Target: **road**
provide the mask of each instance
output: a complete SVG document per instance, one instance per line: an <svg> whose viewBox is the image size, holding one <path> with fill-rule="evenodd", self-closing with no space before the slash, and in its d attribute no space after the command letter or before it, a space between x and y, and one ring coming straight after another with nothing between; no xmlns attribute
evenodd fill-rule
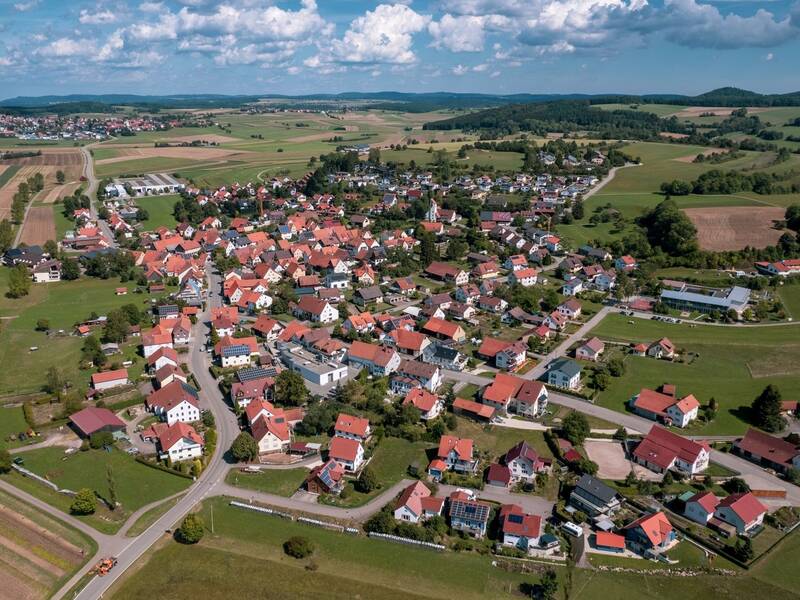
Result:
<svg viewBox="0 0 800 600"><path fill-rule="evenodd" d="M88 187L85 193L90 198L90 210L92 219L96 220L103 234L111 242L113 247L117 246L115 235L110 228L105 220L100 220L98 215L97 200L97 193L99 185L99 181L96 177L94 171L93 157L90 151L96 144L88 144L80 148L84 158L83 174L88 183Z"/></svg>

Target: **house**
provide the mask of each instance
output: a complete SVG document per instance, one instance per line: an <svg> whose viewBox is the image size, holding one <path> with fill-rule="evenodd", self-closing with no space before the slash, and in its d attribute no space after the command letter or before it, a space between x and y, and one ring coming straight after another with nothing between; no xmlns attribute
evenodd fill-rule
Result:
<svg viewBox="0 0 800 600"><path fill-rule="evenodd" d="M159 456L162 459L167 459L172 463L198 458L202 456L204 444L203 438L199 435L193 427L183 422L177 422L163 428L161 432L158 436L158 445L160 449Z"/></svg>
<svg viewBox="0 0 800 600"><path fill-rule="evenodd" d="M237 381L232 382L231 387L230 395L232 403L241 408L246 408L255 401L268 400L272 397L272 392L275 382L275 378L267 374L267 370L257 367L249 369L241 369L236 372Z"/></svg>
<svg viewBox="0 0 800 600"><path fill-rule="evenodd" d="M462 371L466 366L468 361L468 357L454 348L442 343L432 343L426 347L422 354L421 359L423 362L435 365L447 370L458 371Z"/></svg>
<svg viewBox="0 0 800 600"><path fill-rule="evenodd" d="M344 487L346 482L344 478L344 468L333 459L326 460L326 462L311 469L305 483L307 491L314 494L329 494L338 495Z"/></svg>
<svg viewBox="0 0 800 600"><path fill-rule="evenodd" d="M565 282L562 287L562 294L565 296L574 296L583 291L583 281L579 278L575 277Z"/></svg>
<svg viewBox="0 0 800 600"><path fill-rule="evenodd" d="M200 411L197 391L188 384L178 381L173 382L148 395L145 402L147 408L167 422L168 426L178 422L192 423L200 420Z"/></svg>
<svg viewBox="0 0 800 600"><path fill-rule="evenodd" d="M304 379L318 386L325 386L348 378L348 367L327 357L321 358L315 354L295 344L284 344L280 351L280 358L288 368L299 373Z"/></svg>
<svg viewBox="0 0 800 600"><path fill-rule="evenodd" d="M485 478L487 485L491 485L497 487L508 488L511 482L511 476L510 471L507 466L500 464L492 463L487 470Z"/></svg>
<svg viewBox="0 0 800 600"><path fill-rule="evenodd" d="M420 418L426 421L436 418L441 412L445 403L442 398L421 388L412 388L406 395L402 404L405 405L410 404L416 407L420 412Z"/></svg>
<svg viewBox="0 0 800 600"><path fill-rule="evenodd" d="M95 373L91 377L91 385L94 390L101 391L121 386L127 385L129 382L127 369L124 368L120 369Z"/></svg>
<svg viewBox="0 0 800 600"><path fill-rule="evenodd" d="M736 528L737 534L742 535L749 534L762 525L767 509L750 491L745 493L734 493L722 499L717 506L714 512L714 517Z"/></svg>
<svg viewBox="0 0 800 600"><path fill-rule="evenodd" d="M675 470L683 474L691 476L706 469L708 465L710 448L706 443L694 441L674 433L658 425L654 425L648 434L638 445L633 453L634 461L656 472L661 473L671 470Z"/></svg>
<svg viewBox="0 0 800 600"><path fill-rule="evenodd" d="M59 260L51 259L40 263L32 268L32 280L36 283L44 283L61 281L61 276L62 264Z"/></svg>
<svg viewBox="0 0 800 600"><path fill-rule="evenodd" d="M528 261L527 257L521 254L512 255L507 258L503 264L503 266L506 270L513 271L520 270L524 269L528 267Z"/></svg>
<svg viewBox="0 0 800 600"><path fill-rule="evenodd" d="M646 355L658 359L672 359L675 354L675 347L671 341L667 338L661 338L660 340L656 341L649 345L646 351Z"/></svg>
<svg viewBox="0 0 800 600"><path fill-rule="evenodd" d="M677 541L676 534L674 529L664 513L659 511L655 513L641 517L628 525L624 528L627 547L633 551L646 557L655 556L670 549Z"/></svg>
<svg viewBox="0 0 800 600"><path fill-rule="evenodd" d="M475 538L481 538L486 535L488 522L491 512L491 506L488 504L469 499L462 493L455 492L450 496L449 507L449 515L451 528L458 531L461 531Z"/></svg>
<svg viewBox="0 0 800 600"><path fill-rule="evenodd" d="M366 343L357 340L352 343L347 354L349 364L358 367L367 368L370 374L378 377L389 375L395 371L400 365L401 361L400 355L392 348L385 346Z"/></svg>
<svg viewBox="0 0 800 600"><path fill-rule="evenodd" d="M597 531L594 535L594 546L595 548L604 552L621 553L625 551L625 537L621 535L609 532L601 531Z"/></svg>
<svg viewBox="0 0 800 600"><path fill-rule="evenodd" d="M112 432L110 433L125 431L126 424L107 408L87 407L69 416L70 422L74 430L82 437L87 438L96 433L101 432Z"/></svg>
<svg viewBox="0 0 800 600"><path fill-rule="evenodd" d="M635 270L638 266L638 262L632 256L628 255L624 255L616 259L614 263L614 268L618 271L629 272Z"/></svg>
<svg viewBox="0 0 800 600"><path fill-rule="evenodd" d="M370 423L368 419L354 416L343 413L340 413L334 427L334 435L340 437L356 440L362 443L366 442L371 435Z"/></svg>
<svg viewBox="0 0 800 600"><path fill-rule="evenodd" d="M512 270L508 276L508 285L519 285L523 287L532 287L537 283L538 273L536 269L532 268L521 268L523 269Z"/></svg>
<svg viewBox="0 0 800 600"><path fill-rule="evenodd" d="M251 352L249 346L245 344L233 344L221 348L220 356L221 366L225 368L246 366L250 365Z"/></svg>
<svg viewBox="0 0 800 600"><path fill-rule="evenodd" d="M528 348L526 343L522 341L517 341L507 346L495 355L495 363L498 368L512 371L522 366L525 362L527 358L527 352Z"/></svg>
<svg viewBox="0 0 800 600"><path fill-rule="evenodd" d="M394 345L400 353L409 355L415 358L420 356L431 343L430 339L424 334L401 327L401 328L392 330L388 335L385 341Z"/></svg>
<svg viewBox="0 0 800 600"><path fill-rule="evenodd" d="M444 498L433 497L428 487L422 481L418 481L405 488L399 497L394 510L394 518L401 521L412 523L419 523L435 516L440 516L444 505Z"/></svg>
<svg viewBox="0 0 800 600"><path fill-rule="evenodd" d="M497 413L497 409L492 406L475 402L462 398L456 398L453 403L452 407L455 414L467 416L481 422L489 422L493 421Z"/></svg>
<svg viewBox="0 0 800 600"><path fill-rule="evenodd" d="M501 298L490 296L481 295L478 299L478 309L495 314L502 314L508 307L508 302Z"/></svg>
<svg viewBox="0 0 800 600"><path fill-rule="evenodd" d="M557 311L553 311L544 318L543 325L554 331L560 331L564 330L568 323L569 319L567 316Z"/></svg>
<svg viewBox="0 0 800 600"><path fill-rule="evenodd" d="M676 399L674 392L670 394L663 393L664 389L672 390L670 386L662 386L662 393L644 388L635 396L630 399L629 404L633 412L646 418L683 428L697 417L700 404L693 395L688 395L681 399Z"/></svg>
<svg viewBox="0 0 800 600"><path fill-rule="evenodd" d="M596 337L595 336L577 348L576 353L576 358L582 360L597 361L603 353L605 348L604 342Z"/></svg>
<svg viewBox="0 0 800 600"><path fill-rule="evenodd" d="M549 472L552 464L550 460L542 458L526 441L520 441L506 453L503 461L510 471L511 481L515 483L519 482L534 483L537 474Z"/></svg>
<svg viewBox="0 0 800 600"><path fill-rule="evenodd" d="M157 350L150 355L147 360L148 366L151 370L156 372L165 366L170 365L174 367L178 367L178 359L177 352L171 347L165 347Z"/></svg>
<svg viewBox="0 0 800 600"><path fill-rule="evenodd" d="M364 461L364 451L360 442L354 439L335 436L330 442L328 456L342 466L346 472L358 472Z"/></svg>
<svg viewBox="0 0 800 600"><path fill-rule="evenodd" d="M433 335L440 339L450 340L457 343L463 342L466 338L466 334L461 326L446 320L435 318L430 319L423 325L422 330L426 333Z"/></svg>
<svg viewBox="0 0 800 600"><path fill-rule="evenodd" d="M164 331L157 327L141 334L143 349L143 354L145 358L149 358L153 353L162 348L173 348L173 339L171 333Z"/></svg>
<svg viewBox="0 0 800 600"><path fill-rule="evenodd" d="M782 439L770 435L753 428L749 428L744 437L734 442L732 451L740 456L760 465L784 474L791 468L800 469L800 448Z"/></svg>
<svg viewBox="0 0 800 600"><path fill-rule="evenodd" d="M285 327L280 322L265 315L260 315L256 320L251 327L251 330L268 341L274 341Z"/></svg>
<svg viewBox="0 0 800 600"><path fill-rule="evenodd" d="M258 446L259 454L268 454L280 452L286 452L291 442L291 431L282 410L278 409L275 414L271 416L261 415L251 422L250 427L252 435Z"/></svg>
<svg viewBox="0 0 800 600"><path fill-rule="evenodd" d="M454 436L446 435L442 435L437 452L437 459L433 460L427 472L437 481L441 479L444 471L450 470L463 474L475 474L478 465L478 461L473 455L473 441L470 439L461 439ZM445 466L443 470L439 468L441 465ZM440 464L434 465L437 460Z"/></svg>
<svg viewBox="0 0 800 600"><path fill-rule="evenodd" d="M528 381L516 376L504 373L496 373L493 382L482 391L481 403L494 407L501 412L510 412L533 418L539 416L546 406L548 399L548 393L545 387L541 382L533 381Z"/></svg>
<svg viewBox="0 0 800 600"><path fill-rule="evenodd" d="M405 395L410 389L420 386L429 391L435 393L441 383L442 378L440 369L437 365L423 363L419 361L403 359L395 374L390 381L390 387L394 393Z"/></svg>
<svg viewBox="0 0 800 600"><path fill-rule="evenodd" d="M685 502L683 515L689 519L702 525L707 526L712 517L720 501L712 492L706 491L704 492L699 492L695 494Z"/></svg>
<svg viewBox="0 0 800 600"><path fill-rule="evenodd" d="M547 372L547 383L554 386L569 389L575 390L580 388L581 366L573 360L563 358L553 361Z"/></svg>
<svg viewBox="0 0 800 600"><path fill-rule="evenodd" d="M335 322L339 317L339 311L329 303L318 298L308 295L304 295L299 300L294 310L294 314L300 318L306 318L313 322L317 322L325 324Z"/></svg>
<svg viewBox="0 0 800 600"><path fill-rule="evenodd" d="M371 333L375 328L375 321L371 313L367 312L361 312L363 313L350 315L344 322L342 325L342 329L345 334L350 334L351 332L359 334L364 334Z"/></svg>
<svg viewBox="0 0 800 600"><path fill-rule="evenodd" d="M384 300L384 296L383 292L379 286L374 285L368 287L360 288L354 293L353 301L357 304L363 306L382 303Z"/></svg>
<svg viewBox="0 0 800 600"><path fill-rule="evenodd" d="M576 319L581 313L581 305L579 301L575 298L571 298L566 301L557 307L557 311L561 314L572 320Z"/></svg>
<svg viewBox="0 0 800 600"><path fill-rule="evenodd" d="M469 276L468 272L443 262L432 262L426 267L424 271L426 275L432 278L457 285L463 285L469 282Z"/></svg>
<svg viewBox="0 0 800 600"><path fill-rule="evenodd" d="M539 539L541 535L541 516L524 513L520 506L513 504L503 504L500 509L498 518L500 531L503 535L502 542L504 546L515 548L527 552L539 546Z"/></svg>
<svg viewBox="0 0 800 600"><path fill-rule="evenodd" d="M588 474L583 474L570 494L569 501L570 505L592 517L613 515L621 506L621 501L615 490L598 479Z"/></svg>

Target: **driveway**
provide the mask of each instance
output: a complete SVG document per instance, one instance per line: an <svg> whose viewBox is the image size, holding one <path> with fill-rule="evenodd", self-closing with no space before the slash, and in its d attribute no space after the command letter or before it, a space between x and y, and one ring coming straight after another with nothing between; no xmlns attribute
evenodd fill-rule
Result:
<svg viewBox="0 0 800 600"><path fill-rule="evenodd" d="M597 476L602 479L624 480L632 469L640 480L641 479L656 481L662 479L660 475L630 461L626 456L621 442L610 440L585 440L584 447L589 459L598 464L598 471Z"/></svg>

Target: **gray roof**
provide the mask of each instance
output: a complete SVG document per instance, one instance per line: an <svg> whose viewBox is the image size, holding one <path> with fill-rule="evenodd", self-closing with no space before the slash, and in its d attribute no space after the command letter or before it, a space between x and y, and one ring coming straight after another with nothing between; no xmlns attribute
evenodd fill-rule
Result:
<svg viewBox="0 0 800 600"><path fill-rule="evenodd" d="M601 500L606 503L612 501L616 496L615 490L604 483L600 480L585 473L580 479L576 485L576 489L580 489Z"/></svg>
<svg viewBox="0 0 800 600"><path fill-rule="evenodd" d="M561 358L555 361L550 365L548 372L559 371L563 373L570 378L577 374L580 374L581 370L581 366L576 362L570 359Z"/></svg>

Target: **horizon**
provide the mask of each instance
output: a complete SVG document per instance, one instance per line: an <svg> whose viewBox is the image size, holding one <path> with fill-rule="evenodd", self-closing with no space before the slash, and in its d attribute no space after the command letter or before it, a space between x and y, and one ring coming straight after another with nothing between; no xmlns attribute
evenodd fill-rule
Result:
<svg viewBox="0 0 800 600"><path fill-rule="evenodd" d="M800 3L783 0L770 1L628 0L540 0L535 6L522 0L412 0L377 5L359 0L319 3L312 0L230 0L224 3L194 0L80 2L66 6L54 0L0 0L0 81L9 97L81 94L90 84L94 93L133 93L144 95L169 95L164 89L182 89L184 93L221 93L225 95L251 95L254 88L281 95L358 92L376 89L426 93L447 89L447 93L532 94L644 94L696 94L728 85L770 93L800 89L800 80L791 57L800 55ZM529 91L540 86L547 92ZM102 92L93 88L100 81Z"/></svg>

